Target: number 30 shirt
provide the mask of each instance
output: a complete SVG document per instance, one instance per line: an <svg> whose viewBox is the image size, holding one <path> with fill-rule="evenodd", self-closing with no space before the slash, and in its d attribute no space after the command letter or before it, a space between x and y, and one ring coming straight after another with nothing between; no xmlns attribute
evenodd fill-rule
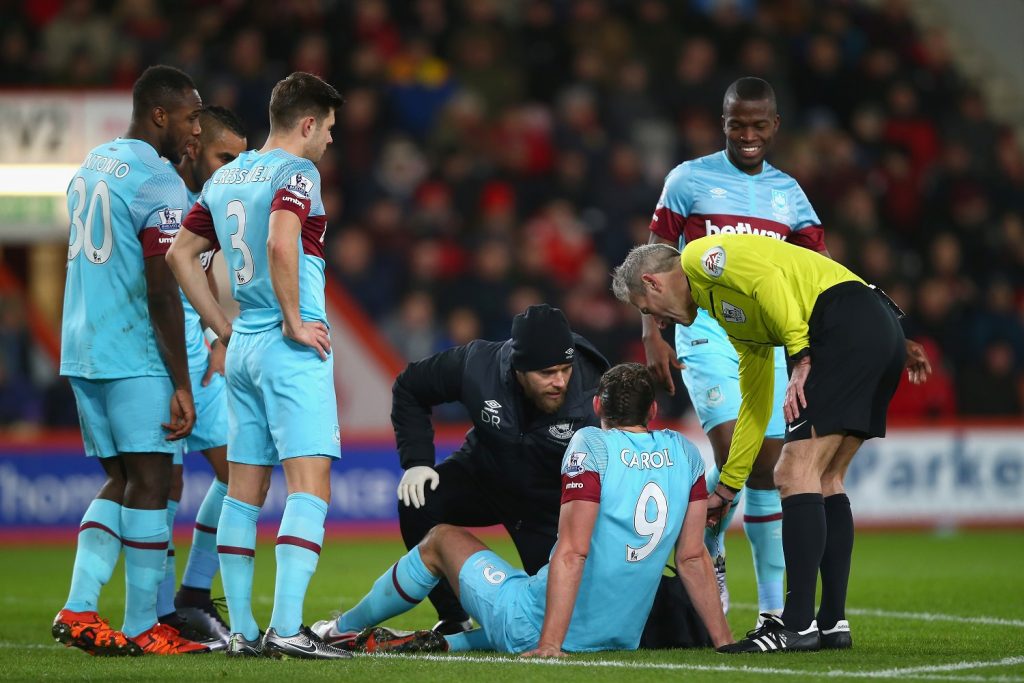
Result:
<svg viewBox="0 0 1024 683"><path fill-rule="evenodd" d="M255 150L244 152L236 159L217 170L207 182L197 202L184 221L185 228L220 245L227 262L233 297L240 304L240 316L232 323L235 332L254 333L278 327L284 319L271 282L266 248L271 213L279 210L290 211L298 217L302 225L299 237L299 299L301 320L327 322L325 307L324 242L326 219L320 191L320 176L312 161L275 148L266 152Z"/></svg>
<svg viewBox="0 0 1024 683"><path fill-rule="evenodd" d="M689 501L707 498L703 461L696 447L676 431L668 430L641 433L585 427L577 432L567 448L562 467L562 502L585 500L600 504L572 617L563 648L574 652L604 649L636 649L652 605L665 566L676 546ZM539 612L532 617L542 624L546 597L547 564L530 584Z"/></svg>
<svg viewBox="0 0 1024 683"><path fill-rule="evenodd" d="M159 352L149 316L144 258L166 254L188 207L185 185L171 166L161 159L152 145L140 140L116 138L93 149L70 181L67 193L67 205L70 221L69 246L62 326L61 375L92 379L113 379L142 376L167 376L167 372Z"/></svg>

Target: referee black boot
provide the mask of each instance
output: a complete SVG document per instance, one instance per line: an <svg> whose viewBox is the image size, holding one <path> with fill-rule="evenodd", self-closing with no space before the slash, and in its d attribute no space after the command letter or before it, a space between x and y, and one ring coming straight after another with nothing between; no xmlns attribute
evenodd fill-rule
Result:
<svg viewBox="0 0 1024 683"><path fill-rule="evenodd" d="M717 648L718 653L732 654L751 653L767 653L787 651L817 651L821 649L821 637L816 622L812 621L809 627L802 631L787 631L780 617L767 613L762 613L764 620L759 627L747 633L747 637L737 642Z"/></svg>
<svg viewBox="0 0 1024 683"><path fill-rule="evenodd" d="M839 620L833 628L821 630L821 649L848 649L852 648L852 638L849 624L847 620Z"/></svg>

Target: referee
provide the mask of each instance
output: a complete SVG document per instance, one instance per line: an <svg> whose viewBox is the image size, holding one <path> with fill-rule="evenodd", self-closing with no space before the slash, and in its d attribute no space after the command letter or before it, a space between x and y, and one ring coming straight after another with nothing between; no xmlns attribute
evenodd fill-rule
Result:
<svg viewBox="0 0 1024 683"><path fill-rule="evenodd" d="M691 324L699 307L709 313L724 329L738 352L741 403L729 456L714 494L729 503L749 472L773 411L773 346L785 346L792 367L783 405L787 428L784 447L774 474L782 498L784 550L788 590L782 618L763 613L764 624L738 643L721 648L728 653L851 647L852 642L844 611L853 545L853 520L842 482L850 462L864 440L885 435L887 408L905 367L912 383L924 382L932 369L920 345L905 339L899 323L902 313L888 297L833 260L767 236L721 234L693 240L681 252L666 244L637 246L614 272L613 289L618 298L653 316L661 327L670 323ZM815 617L815 591L820 569L823 599Z"/></svg>
<svg viewBox="0 0 1024 683"><path fill-rule="evenodd" d="M561 496L560 469L565 449L576 430L586 426L600 426L591 404L601 375L610 364L590 342L572 332L562 311L541 303L514 317L511 339L501 342L476 340L409 364L393 384L392 420L401 464L405 473L398 486L400 526L404 542L411 550L433 526L442 523L473 527L501 524L509 531L526 571L532 575L545 565L556 539ZM431 407L448 402L462 403L473 424L460 448L442 463L435 464ZM433 628L444 635L470 629L469 618L444 580L429 594L441 621Z"/></svg>

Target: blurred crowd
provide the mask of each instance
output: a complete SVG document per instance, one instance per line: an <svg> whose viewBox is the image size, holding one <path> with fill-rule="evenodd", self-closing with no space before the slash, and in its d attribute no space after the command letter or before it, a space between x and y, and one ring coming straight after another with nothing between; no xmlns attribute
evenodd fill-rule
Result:
<svg viewBox="0 0 1024 683"><path fill-rule="evenodd" d="M6 18L0 30L0 86L128 87L148 63L179 65L195 78L204 101L232 107L245 120L251 147L261 144L268 126L267 103L273 83L292 70L312 71L338 86L348 98L334 130L334 144L320 165L328 217L328 266L401 354L412 360L473 338L506 339L513 315L535 301L560 305L574 326L614 360L642 359L639 317L610 296L608 272L633 244L644 242L664 176L677 163L722 149L721 102L726 85L741 75L759 75L775 85L783 126L769 161L798 179L823 222L831 255L889 292L908 314L907 333L926 343L939 372L923 389L902 386L892 411L907 418L1021 414L1024 375L1024 154L1010 130L989 116L984 97L955 67L945 33L916 29L902 1L690 0L259 0L255 1L55 0L1 4ZM679 390L669 413L685 410L685 392Z"/></svg>

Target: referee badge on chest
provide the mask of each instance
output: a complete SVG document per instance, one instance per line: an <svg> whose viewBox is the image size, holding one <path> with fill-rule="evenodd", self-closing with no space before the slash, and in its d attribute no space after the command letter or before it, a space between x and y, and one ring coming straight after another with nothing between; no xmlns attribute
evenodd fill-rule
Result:
<svg viewBox="0 0 1024 683"><path fill-rule="evenodd" d="M737 323L746 323L746 315L742 309L723 300L722 303L722 310L724 319L726 322Z"/></svg>

